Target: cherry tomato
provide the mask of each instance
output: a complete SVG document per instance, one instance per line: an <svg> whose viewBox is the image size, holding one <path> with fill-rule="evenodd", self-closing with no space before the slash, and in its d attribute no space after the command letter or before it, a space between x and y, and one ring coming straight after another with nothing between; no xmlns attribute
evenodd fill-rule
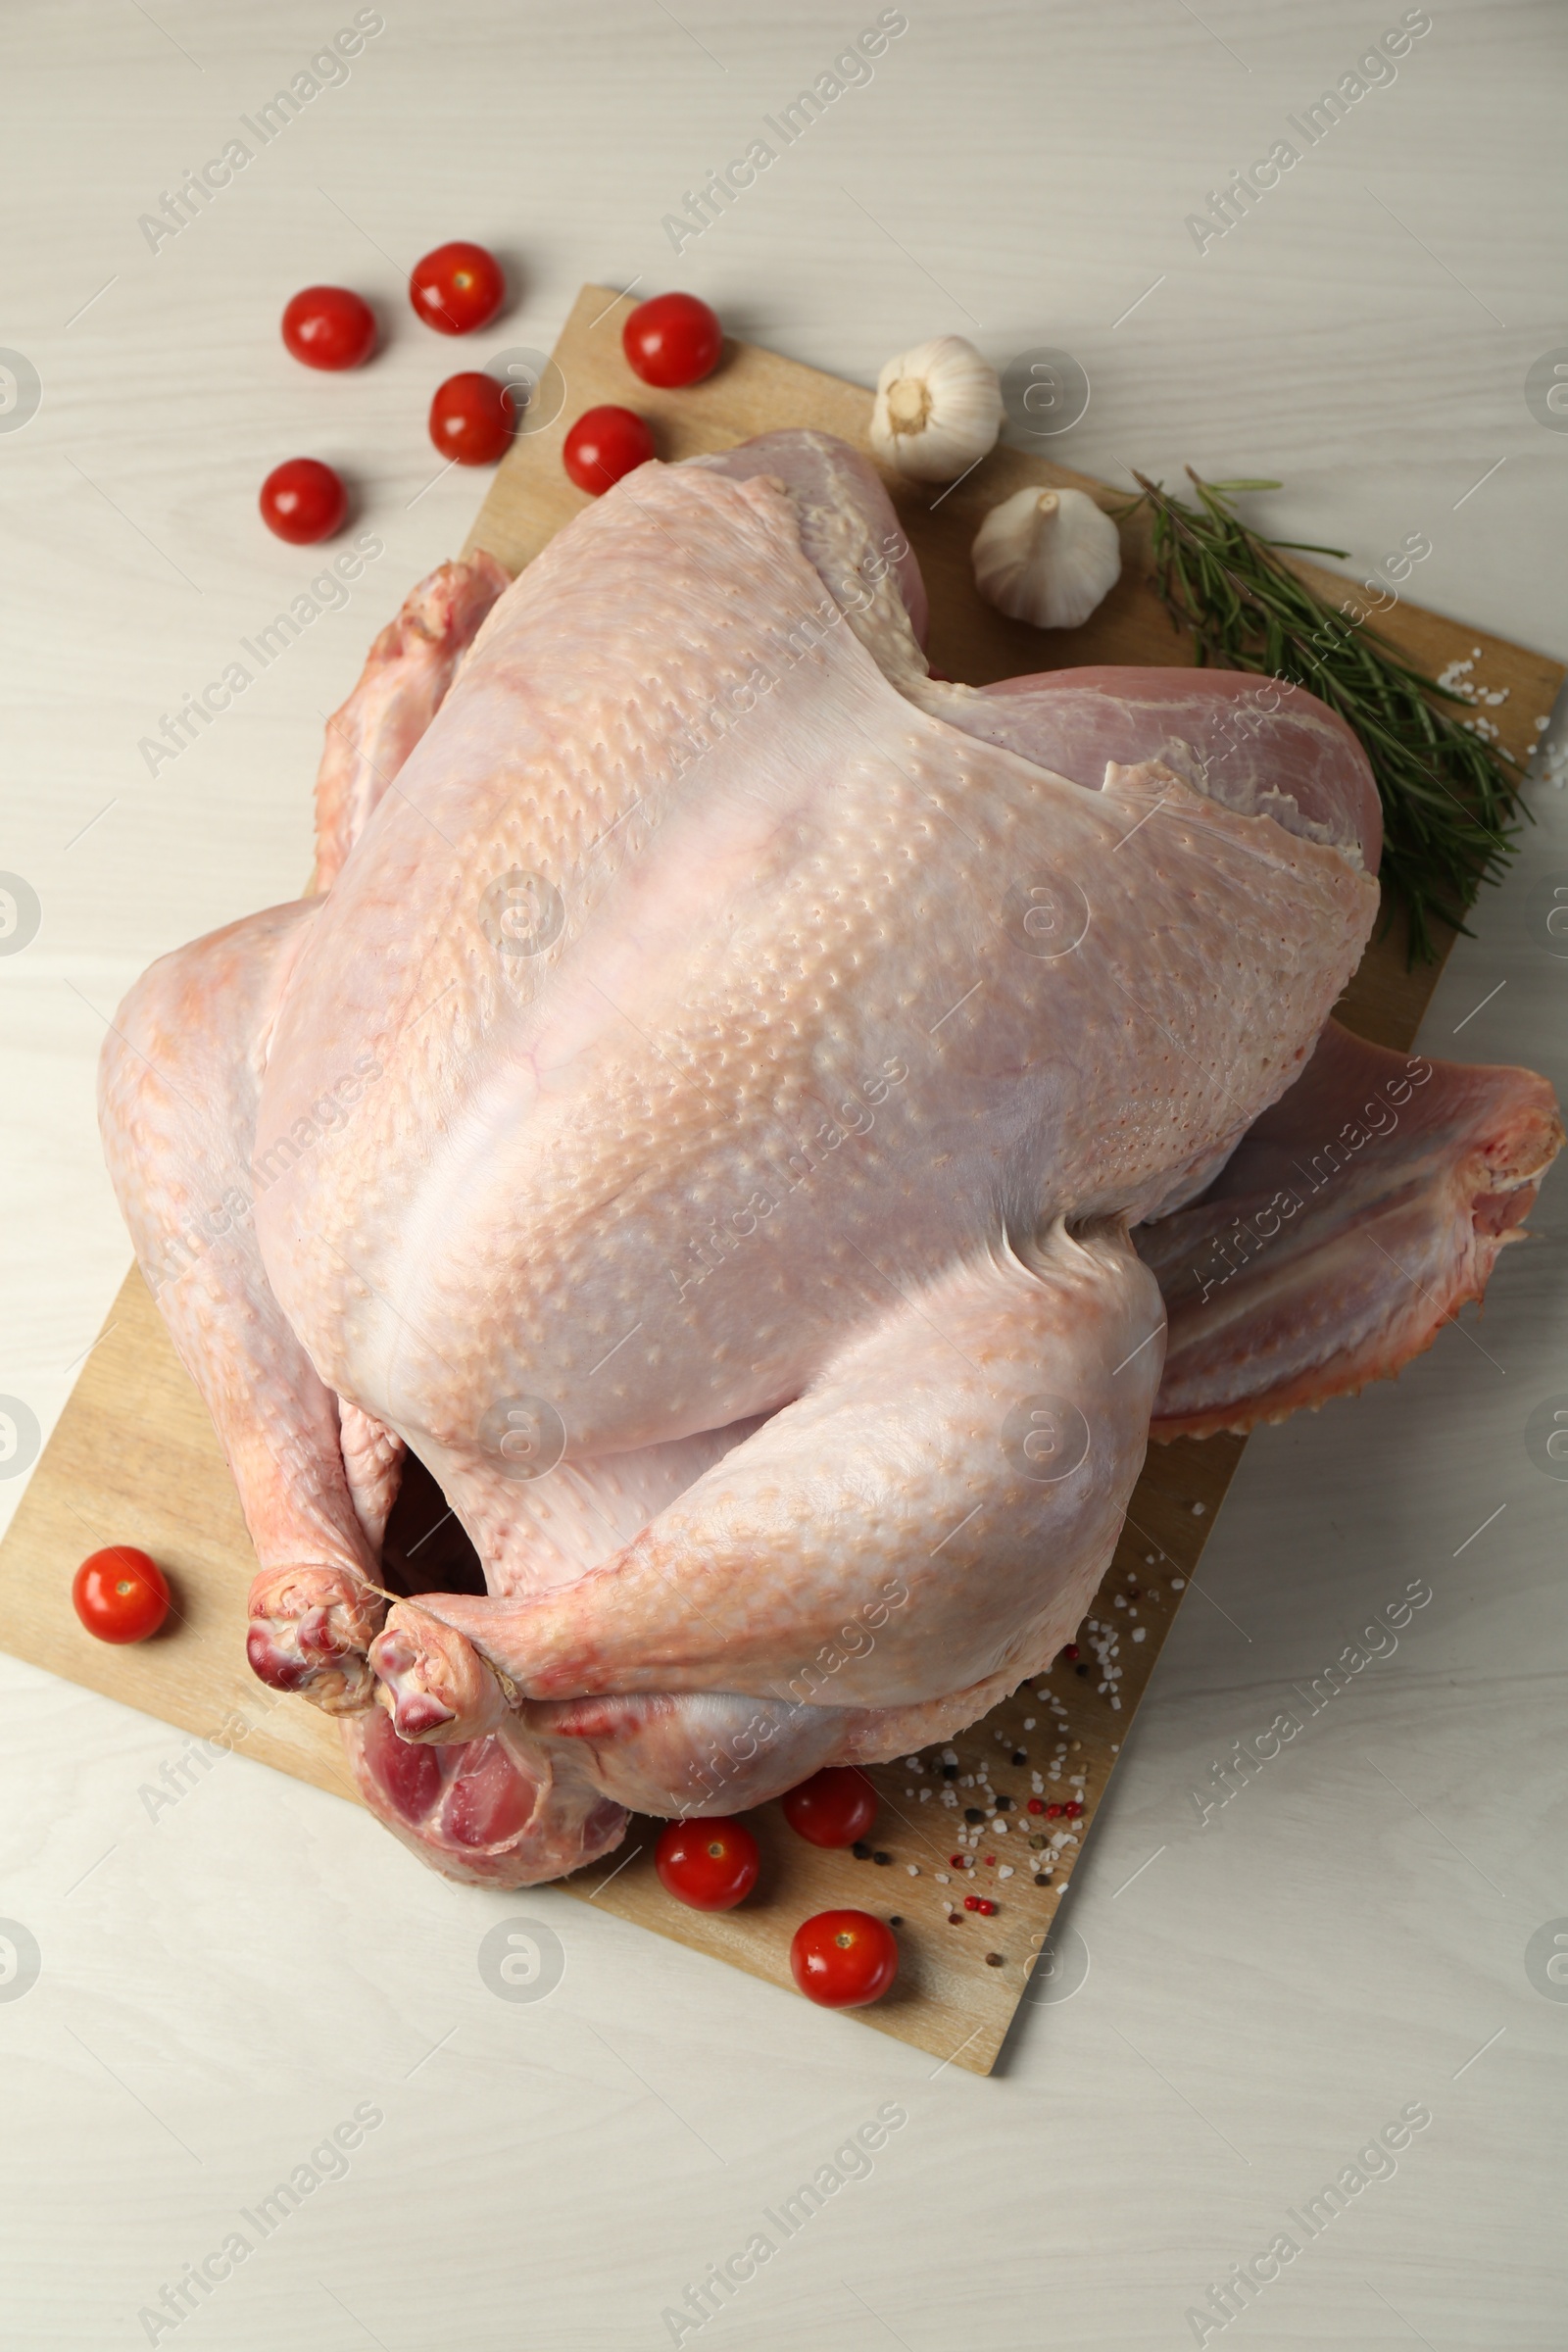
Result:
<svg viewBox="0 0 1568 2352"><path fill-rule="evenodd" d="M686 386L701 380L712 370L720 356L723 339L721 324L711 308L694 296L674 291L644 302L629 315L622 329L623 348L630 367L646 383L662 388Z"/></svg>
<svg viewBox="0 0 1568 2352"><path fill-rule="evenodd" d="M505 299L506 287L500 265L484 247L460 239L438 247L421 259L410 276L410 297L415 312L428 325L448 335L468 333L486 325L496 315Z"/></svg>
<svg viewBox="0 0 1568 2352"><path fill-rule="evenodd" d="M733 1818L669 1822L660 1836L656 1849L656 1867L665 1889L689 1906L702 1911L726 1911L738 1905L754 1887L759 1874L759 1851L756 1838L745 1824Z"/></svg>
<svg viewBox="0 0 1568 2352"><path fill-rule="evenodd" d="M466 371L446 379L435 392L429 415L430 439L444 457L471 466L492 464L501 457L512 439L517 417L512 389L484 372Z"/></svg>
<svg viewBox="0 0 1568 2352"><path fill-rule="evenodd" d="M119 1544L93 1553L80 1564L73 1581L73 1602L81 1625L95 1638L114 1644L126 1644L145 1640L163 1625L171 1604L170 1589L162 1571L146 1551Z"/></svg>
<svg viewBox="0 0 1568 2352"><path fill-rule="evenodd" d="M310 458L290 460L273 469L263 484L259 502L264 520L276 535L293 544L311 544L331 536L341 527L347 513L347 495L340 477L328 466Z"/></svg>
<svg viewBox="0 0 1568 2352"><path fill-rule="evenodd" d="M851 1766L825 1768L784 1795L781 1807L790 1826L807 1840L820 1847L846 1847L866 1836L879 1808L876 1793L864 1774Z"/></svg>
<svg viewBox="0 0 1568 2352"><path fill-rule="evenodd" d="M899 1949L892 1932L884 1922L858 1909L839 1909L813 1915L797 1930L791 1944L791 1969L799 1988L812 2001L827 2007L842 2008L865 2006L882 1997L892 1985L898 1973Z"/></svg>
<svg viewBox="0 0 1568 2352"><path fill-rule="evenodd" d="M335 371L356 368L370 356L376 341L375 316L361 296L351 290L329 286L311 286L292 298L282 316L282 337L292 357L313 368Z"/></svg>
<svg viewBox="0 0 1568 2352"><path fill-rule="evenodd" d="M580 489L599 496L636 467L656 455L652 433L644 418L621 407L608 405L586 411L567 432L564 447L564 464L570 478Z"/></svg>

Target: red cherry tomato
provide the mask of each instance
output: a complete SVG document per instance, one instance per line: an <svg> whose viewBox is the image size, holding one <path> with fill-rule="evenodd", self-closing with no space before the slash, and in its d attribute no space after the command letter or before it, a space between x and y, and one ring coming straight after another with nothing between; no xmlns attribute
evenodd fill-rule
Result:
<svg viewBox="0 0 1568 2352"><path fill-rule="evenodd" d="M330 536L341 527L347 513L347 495L341 479L332 468L314 459L294 459L275 467L263 484L259 504L264 520L276 535L293 544L312 544Z"/></svg>
<svg viewBox="0 0 1568 2352"><path fill-rule="evenodd" d="M471 466L492 464L502 456L513 436L517 417L512 389L484 372L470 371L451 376L438 387L431 404L429 422L430 439L444 457Z"/></svg>
<svg viewBox="0 0 1568 2352"><path fill-rule="evenodd" d="M898 1942L883 1921L856 1908L825 1911L807 1920L797 1931L791 1944L791 1969L799 1988L813 2002L836 2009L867 2005L882 1997L895 1982L899 1963Z"/></svg>
<svg viewBox="0 0 1568 2352"><path fill-rule="evenodd" d="M704 378L714 368L722 349L722 327L712 309L693 295L676 292L658 296L638 306L627 318L622 330L623 349L630 367L646 383L662 388L686 386Z"/></svg>
<svg viewBox="0 0 1568 2352"><path fill-rule="evenodd" d="M665 1889L692 1908L704 1911L726 1911L738 1905L754 1887L759 1874L759 1851L756 1838L744 1823L732 1818L667 1823L656 1846L656 1867Z"/></svg>
<svg viewBox="0 0 1568 2352"><path fill-rule="evenodd" d="M314 368L334 371L356 368L370 356L377 338L374 315L361 296L351 290L329 286L312 286L293 297L282 315L282 337L293 358Z"/></svg>
<svg viewBox="0 0 1568 2352"><path fill-rule="evenodd" d="M165 1620L172 1602L166 1576L151 1557L140 1549L119 1544L93 1553L79 1565L73 1582L73 1602L84 1630L103 1642L118 1644L134 1643L157 1632Z"/></svg>
<svg viewBox="0 0 1568 2352"><path fill-rule="evenodd" d="M564 464L570 478L580 489L599 496L655 454L652 432L643 417L619 406L606 405L586 411L567 433L564 447Z"/></svg>
<svg viewBox="0 0 1568 2352"><path fill-rule="evenodd" d="M782 1807L786 1820L800 1836L820 1847L846 1847L866 1836L878 1809L878 1798L869 1781L856 1767L826 1767L783 1796Z"/></svg>
<svg viewBox="0 0 1568 2352"><path fill-rule="evenodd" d="M468 333L486 325L501 308L506 292L505 278L497 261L484 247L460 239L439 247L421 259L410 276L410 297L415 312L428 325L448 335Z"/></svg>

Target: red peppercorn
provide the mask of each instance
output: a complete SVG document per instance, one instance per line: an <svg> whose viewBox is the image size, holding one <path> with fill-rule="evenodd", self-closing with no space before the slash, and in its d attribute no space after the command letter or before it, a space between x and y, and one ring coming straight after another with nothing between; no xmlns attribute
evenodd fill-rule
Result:
<svg viewBox="0 0 1568 2352"><path fill-rule="evenodd" d="M956 1869L961 1869L967 1866L967 1857L961 1853L956 1852L950 1855L950 1866Z"/></svg>
<svg viewBox="0 0 1568 2352"><path fill-rule="evenodd" d="M996 1857L989 1854L983 1857L986 1866L991 1867L995 1867Z"/></svg>
<svg viewBox="0 0 1568 2352"><path fill-rule="evenodd" d="M974 1895L964 1897L964 1909L972 1912L979 1908L981 1898Z"/></svg>
<svg viewBox="0 0 1568 2352"><path fill-rule="evenodd" d="M1079 1646L1076 1642L1069 1642L1064 1648L1061 1655L1070 1662L1076 1662L1081 1654Z"/></svg>
<svg viewBox="0 0 1568 2352"><path fill-rule="evenodd" d="M1046 1805L1045 1811L1048 1818L1060 1818L1063 1808L1059 1802L1051 1802Z"/></svg>
<svg viewBox="0 0 1568 2352"><path fill-rule="evenodd" d="M1083 1814L1084 1808L1083 1803L1078 1800L1070 1800L1063 1809L1067 1818L1078 1818Z"/></svg>
<svg viewBox="0 0 1568 2352"><path fill-rule="evenodd" d="M976 1898L975 1907L978 1913L984 1916L994 1916L998 1907L996 1902L988 1898Z"/></svg>
<svg viewBox="0 0 1568 2352"><path fill-rule="evenodd" d="M1046 1809L1044 1802L1038 1797L1031 1797L1028 1801L1027 1809L1030 1813L1038 1816L1044 1813Z"/></svg>

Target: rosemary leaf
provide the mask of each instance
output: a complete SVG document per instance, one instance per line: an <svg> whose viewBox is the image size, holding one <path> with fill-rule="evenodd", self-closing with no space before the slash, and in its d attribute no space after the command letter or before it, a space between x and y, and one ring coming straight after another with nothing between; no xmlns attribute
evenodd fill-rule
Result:
<svg viewBox="0 0 1568 2352"><path fill-rule="evenodd" d="M1385 835L1381 874L1389 918L1403 908L1410 962L1434 960L1433 917L1460 931L1479 884L1498 878L1514 848L1512 821L1521 811L1522 769L1508 754L1460 722L1444 705L1467 707L1464 697L1424 674L1368 625L1337 611L1281 559L1281 549L1343 558L1347 551L1265 538L1243 522L1233 509L1235 494L1280 488L1274 481L1206 482L1189 469L1196 506L1137 473L1141 494L1123 513L1150 508L1155 584L1175 626L1191 633L1197 662L1272 675L1311 691L1349 724L1366 752L1382 802Z"/></svg>

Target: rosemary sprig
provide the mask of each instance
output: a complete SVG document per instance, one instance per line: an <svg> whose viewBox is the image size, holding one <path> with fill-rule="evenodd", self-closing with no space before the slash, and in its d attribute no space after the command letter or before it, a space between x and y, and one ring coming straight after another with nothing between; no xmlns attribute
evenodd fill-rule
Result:
<svg viewBox="0 0 1568 2352"><path fill-rule="evenodd" d="M1272 481L1206 482L1188 468L1199 503L1178 499L1139 472L1141 494L1124 512L1150 507L1156 587L1175 624L1193 632L1199 662L1280 677L1309 690L1351 725L1366 752L1381 798L1385 830L1382 874L1389 920L1397 905L1406 912L1409 961L1435 961L1432 916L1463 932L1466 911L1482 880L1497 880L1515 846L1509 821L1518 813L1523 771L1511 756L1460 723L1442 704L1467 707L1465 699L1416 668L1364 621L1348 618L1281 560L1280 549L1344 558L1346 551L1265 538L1238 518L1232 501L1238 493L1280 488Z"/></svg>

